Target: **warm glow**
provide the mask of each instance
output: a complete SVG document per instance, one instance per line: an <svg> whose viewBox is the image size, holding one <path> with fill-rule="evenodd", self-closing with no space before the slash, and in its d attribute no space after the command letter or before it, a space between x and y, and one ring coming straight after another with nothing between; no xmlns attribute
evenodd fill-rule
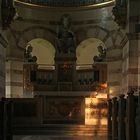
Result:
<svg viewBox="0 0 140 140"><path fill-rule="evenodd" d="M101 83L101 88L106 89L107 87L107 83L103 83L102 85Z"/></svg>
<svg viewBox="0 0 140 140"><path fill-rule="evenodd" d="M107 94L105 93L98 93L96 97L96 98L100 99L98 98L107 99Z"/></svg>
<svg viewBox="0 0 140 140"><path fill-rule="evenodd" d="M93 104L98 104L98 100L99 101L97 98L93 98L92 100Z"/></svg>
<svg viewBox="0 0 140 140"><path fill-rule="evenodd" d="M101 125L107 125L107 119L105 118L103 119L101 119Z"/></svg>
<svg viewBox="0 0 140 140"><path fill-rule="evenodd" d="M101 125L107 125L107 106L105 106L106 104L106 97L105 99L101 98L89 97L91 98L85 98L85 124L88 125L99 125L97 126L101 127Z"/></svg>

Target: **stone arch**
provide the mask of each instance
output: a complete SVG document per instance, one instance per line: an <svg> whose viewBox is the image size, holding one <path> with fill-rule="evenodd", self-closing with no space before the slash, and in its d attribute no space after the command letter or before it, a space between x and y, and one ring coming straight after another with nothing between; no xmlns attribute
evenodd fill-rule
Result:
<svg viewBox="0 0 140 140"><path fill-rule="evenodd" d="M44 27L38 26L34 26L36 27L30 27L26 29L23 31L22 32L17 42L17 44L19 48L23 48L27 46L25 45L30 41L36 38L41 38L47 40L53 45L55 46L55 40L54 42L56 34L56 33L50 29Z"/></svg>
<svg viewBox="0 0 140 140"><path fill-rule="evenodd" d="M89 26L85 27L87 28L79 28L76 32L77 41L77 45L81 44L79 43L89 38L96 38L102 41L103 43L104 41L105 46L108 48L112 48L120 46L123 39L124 39L125 35L120 29L113 30L111 31L103 27L96 25L92 26L93 25Z"/></svg>
<svg viewBox="0 0 140 140"><path fill-rule="evenodd" d="M48 40L40 39L42 38L38 38L34 39L29 42L28 42L32 47L32 55L36 56L37 58L37 64L41 64L54 65L55 61L54 62L55 54L55 48Z"/></svg>
<svg viewBox="0 0 140 140"><path fill-rule="evenodd" d="M76 31L77 37L77 43L80 44L80 42L81 42L89 38L96 38L100 40L106 44L106 41L109 37L109 31L106 29L100 26L96 25L94 26L89 26L85 28L81 28ZM83 38L83 34L81 35L82 34L80 33L84 33L84 37Z"/></svg>
<svg viewBox="0 0 140 140"><path fill-rule="evenodd" d="M84 64L88 65L92 65L94 62L93 58L95 57L93 56L97 56L99 55L98 46L102 46L105 50L106 47L104 43L100 40L96 38L89 38L87 39L86 39L79 44L76 49L77 64L80 65L84 65ZM86 60L85 58L86 55Z"/></svg>

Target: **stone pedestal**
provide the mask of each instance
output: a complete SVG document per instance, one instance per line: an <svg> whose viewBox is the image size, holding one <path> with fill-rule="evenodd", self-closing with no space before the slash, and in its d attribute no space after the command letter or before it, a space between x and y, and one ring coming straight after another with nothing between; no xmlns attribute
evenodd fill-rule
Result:
<svg viewBox="0 0 140 140"><path fill-rule="evenodd" d="M38 65L35 63L27 63L23 65L23 97L28 98L32 98L34 96L33 93L33 83L36 82L37 75L36 74Z"/></svg>
<svg viewBox="0 0 140 140"><path fill-rule="evenodd" d="M74 82L78 81L76 79L76 56L73 54L59 54L59 55L55 57L55 63L56 79L56 84L59 91L72 91L74 89L74 85L77 84Z"/></svg>

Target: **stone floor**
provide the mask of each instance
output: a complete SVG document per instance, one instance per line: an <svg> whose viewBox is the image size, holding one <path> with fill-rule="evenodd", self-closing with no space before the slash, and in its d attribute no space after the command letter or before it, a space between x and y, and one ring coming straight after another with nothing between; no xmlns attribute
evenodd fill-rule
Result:
<svg viewBox="0 0 140 140"><path fill-rule="evenodd" d="M50 136L52 137L48 136L42 136L37 135L33 136L15 136L14 135L13 140L107 140L107 137L105 136L72 136L66 137L60 136L62 137L58 136L59 137L55 136Z"/></svg>

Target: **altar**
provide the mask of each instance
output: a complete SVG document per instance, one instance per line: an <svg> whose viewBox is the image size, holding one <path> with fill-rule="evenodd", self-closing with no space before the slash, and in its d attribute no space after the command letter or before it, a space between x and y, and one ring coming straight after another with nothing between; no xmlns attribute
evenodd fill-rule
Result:
<svg viewBox="0 0 140 140"><path fill-rule="evenodd" d="M105 57L105 50L100 46L98 47L101 54L93 61L99 61L87 67L83 65L79 68L77 65L76 46L76 41L75 36L71 29L71 19L69 15L65 14L60 18L60 25L59 25L55 42L56 42L55 51L56 49L55 58L54 56L55 65L51 66L46 66L46 68L42 68L39 64L36 63L37 58L31 55L31 50L33 49L29 45L26 51L25 54L27 60L24 64L24 92L26 97L37 98L41 99L40 103L42 111L41 110L42 120L41 118L43 124L61 124L65 123L80 124L85 124L85 121L88 125L92 122L93 125L97 123L97 116L103 116L104 120L106 116L106 107L105 103L107 98L107 87L106 83L107 77L107 66L105 62L102 62ZM94 120L90 119L96 117Z"/></svg>

